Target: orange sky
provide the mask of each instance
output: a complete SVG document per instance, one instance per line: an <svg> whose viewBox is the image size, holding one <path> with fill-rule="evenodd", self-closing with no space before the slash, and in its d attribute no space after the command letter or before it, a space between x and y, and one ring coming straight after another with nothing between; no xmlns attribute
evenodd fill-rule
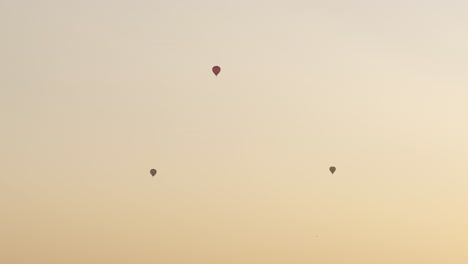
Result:
<svg viewBox="0 0 468 264"><path fill-rule="evenodd" d="M213 1L0 1L0 92L0 211L0 263L18 264L147 263L180 264L192 263L215 264L301 263L342 264L468 263L467 201L468 99L467 3L463 1L372 1L368 0L332 1ZM223 68L217 78L210 71L214 64ZM329 165L338 167L334 175L329 174ZM152 180L149 169L159 170Z"/></svg>

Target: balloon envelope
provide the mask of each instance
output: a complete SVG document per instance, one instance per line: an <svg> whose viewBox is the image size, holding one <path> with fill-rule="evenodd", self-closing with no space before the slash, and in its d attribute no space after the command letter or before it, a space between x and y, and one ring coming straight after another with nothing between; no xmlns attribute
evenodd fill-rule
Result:
<svg viewBox="0 0 468 264"><path fill-rule="evenodd" d="M153 177L156 175L157 171L156 169L151 169L150 172Z"/></svg>
<svg viewBox="0 0 468 264"><path fill-rule="evenodd" d="M336 170L337 169L333 166L329 168L330 172L333 174Z"/></svg>
<svg viewBox="0 0 468 264"><path fill-rule="evenodd" d="M219 66L214 66L212 69L213 72L216 76L220 73L221 69Z"/></svg>

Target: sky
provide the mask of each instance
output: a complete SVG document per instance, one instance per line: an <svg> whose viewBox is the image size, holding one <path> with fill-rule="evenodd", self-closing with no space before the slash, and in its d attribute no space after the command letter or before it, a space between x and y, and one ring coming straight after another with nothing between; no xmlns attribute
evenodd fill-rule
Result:
<svg viewBox="0 0 468 264"><path fill-rule="evenodd" d="M90 264L94 263L233 264L311 264L468 263L468 210L468 137L468 47L468 1L404 0L290 0L286 1L228 0L133 1L127 0L42 1L0 0L0 262L12 264ZM210 70L216 64L222 68L217 78ZM148 171L153 167L159 171L153 179ZM331 166L338 168L333 175L327 170Z"/></svg>

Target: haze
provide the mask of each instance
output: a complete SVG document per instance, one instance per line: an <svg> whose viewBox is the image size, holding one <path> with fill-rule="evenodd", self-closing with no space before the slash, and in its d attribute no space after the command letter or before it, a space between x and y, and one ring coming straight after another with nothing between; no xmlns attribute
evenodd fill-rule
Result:
<svg viewBox="0 0 468 264"><path fill-rule="evenodd" d="M260 264L345 264L468 263L468 173L468 74L468 1L376 0L207 1L4 1L0 2L0 263L16 264L155 263L168 264ZM216 78L210 70L216 64L223 70ZM153 168L159 171L153 179L148 171ZM331 166L338 168L333 175L327 169Z"/></svg>

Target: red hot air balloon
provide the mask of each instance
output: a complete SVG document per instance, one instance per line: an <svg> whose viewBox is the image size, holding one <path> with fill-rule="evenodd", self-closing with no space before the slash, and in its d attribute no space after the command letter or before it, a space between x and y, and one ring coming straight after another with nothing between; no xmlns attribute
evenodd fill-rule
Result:
<svg viewBox="0 0 468 264"><path fill-rule="evenodd" d="M214 66L212 69L213 72L216 76L220 73L221 69L219 66Z"/></svg>

